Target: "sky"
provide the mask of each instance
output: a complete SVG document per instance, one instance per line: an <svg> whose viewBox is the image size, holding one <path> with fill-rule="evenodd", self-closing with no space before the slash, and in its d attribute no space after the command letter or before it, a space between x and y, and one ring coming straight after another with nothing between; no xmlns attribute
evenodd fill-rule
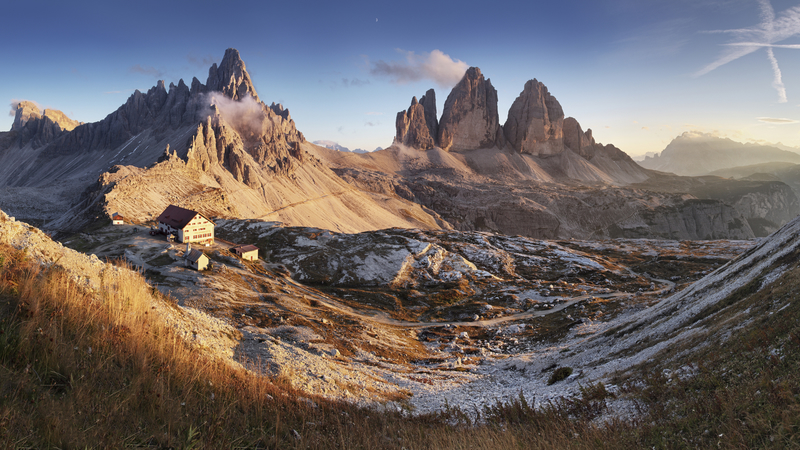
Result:
<svg viewBox="0 0 800 450"><path fill-rule="evenodd" d="M687 130L714 134L744 142L768 142L800 147L800 0L631 0L488 2L460 1L348 2L286 1L163 1L105 2L10 2L4 6L3 68L0 72L0 99L6 102L8 114L0 114L0 131L10 130L13 103L29 99L44 108L58 109L80 122L99 121L122 105L137 88L144 92L163 79L167 85L196 77L205 84L210 64L219 62L229 46L238 49L262 101L284 104L307 140L331 140L351 149L389 147L395 134L395 115L431 88L435 89L439 116L448 94L469 66L477 66L498 91L500 123L527 80L537 78L559 100L566 116L572 116L602 144L613 144L632 156L661 151L673 139Z"/></svg>

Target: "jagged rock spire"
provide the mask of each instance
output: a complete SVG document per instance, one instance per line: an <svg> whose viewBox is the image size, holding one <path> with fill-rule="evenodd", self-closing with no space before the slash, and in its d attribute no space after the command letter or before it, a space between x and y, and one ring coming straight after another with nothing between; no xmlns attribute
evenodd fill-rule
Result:
<svg viewBox="0 0 800 450"><path fill-rule="evenodd" d="M438 138L438 129L439 125L438 121L435 92L434 89L429 89L420 99L419 103L424 107L425 120L431 137L435 140Z"/></svg>
<svg viewBox="0 0 800 450"><path fill-rule="evenodd" d="M564 115L561 105L549 92L546 85L534 79L526 82L523 90L513 103L509 111L507 120L503 128L508 143L518 152L536 155L549 155L561 153L564 149L563 138Z"/></svg>
<svg viewBox="0 0 800 450"><path fill-rule="evenodd" d="M205 86L207 91L216 91L220 92L234 100L241 100L247 95L253 97L256 101L260 102L252 81L240 56L238 50L231 48L227 49L219 66L215 63L210 67L208 78Z"/></svg>
<svg viewBox="0 0 800 450"><path fill-rule="evenodd" d="M416 97L413 97L411 104L407 110L399 112L396 119L396 142L407 146L424 150L432 148L436 145L435 138L435 129L436 125L435 110L435 97L431 88L426 95L422 97L422 101L428 103L424 106L422 102L418 102ZM429 112L434 117L432 122L428 117ZM432 112L429 105L433 102L433 107Z"/></svg>
<svg viewBox="0 0 800 450"><path fill-rule="evenodd" d="M501 147L505 144L503 134L499 124L499 119L497 109L497 93L490 80L485 78L478 67L470 67L461 80L452 90L448 96L444 106L443 114L439 124L438 137L439 144L442 149L458 151L480 148Z"/></svg>

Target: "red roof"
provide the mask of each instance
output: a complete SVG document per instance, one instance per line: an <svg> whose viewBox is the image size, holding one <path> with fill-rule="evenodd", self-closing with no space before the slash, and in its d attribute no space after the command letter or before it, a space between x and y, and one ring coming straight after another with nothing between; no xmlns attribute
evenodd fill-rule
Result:
<svg viewBox="0 0 800 450"><path fill-rule="evenodd" d="M124 220L123 216L116 214L112 217L112 220Z"/></svg>
<svg viewBox="0 0 800 450"><path fill-rule="evenodd" d="M182 229L194 218L199 214L208 220L213 224L213 221L212 221L200 213L173 205L169 205L156 220L161 223L164 223L176 229Z"/></svg>
<svg viewBox="0 0 800 450"><path fill-rule="evenodd" d="M244 253L252 251L257 251L258 249L259 248L253 245L241 245L233 248L234 251L240 253Z"/></svg>

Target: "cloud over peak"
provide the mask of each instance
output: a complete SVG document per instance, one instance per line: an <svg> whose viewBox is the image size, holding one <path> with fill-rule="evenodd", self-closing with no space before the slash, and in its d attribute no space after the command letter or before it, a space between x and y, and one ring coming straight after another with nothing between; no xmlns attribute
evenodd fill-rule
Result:
<svg viewBox="0 0 800 450"><path fill-rule="evenodd" d="M27 102L32 103L37 107L40 113L42 113L43 109L37 102L29 100L19 99L12 99L10 103L10 110L8 115L12 117L13 117L17 114L16 113L19 103L23 102L23 101Z"/></svg>
<svg viewBox="0 0 800 450"><path fill-rule="evenodd" d="M370 71L372 75L389 77L391 82L401 84L419 81L425 79L433 81L442 88L448 88L458 83L468 68L468 64L460 60L454 60L448 55L437 49L428 53L416 54L415 52L398 49L398 52L404 55L404 60L388 61L380 60L371 64Z"/></svg>

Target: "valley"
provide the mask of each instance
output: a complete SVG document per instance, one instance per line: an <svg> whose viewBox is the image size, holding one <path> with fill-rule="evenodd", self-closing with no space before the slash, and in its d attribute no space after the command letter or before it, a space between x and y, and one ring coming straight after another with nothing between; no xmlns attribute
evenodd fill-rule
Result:
<svg viewBox="0 0 800 450"><path fill-rule="evenodd" d="M238 341L223 357L277 378L290 372L292 386L315 395L365 404L380 404L417 413L435 412L447 404L478 410L500 398L514 398L520 391L535 392L540 403L577 393L580 385L592 382L579 370L593 366L592 360L575 363L575 377L551 387L545 384L555 368L546 367L579 354L582 342L597 337L617 323L679 291L756 244L751 241L666 241L660 240L546 241L481 232L434 231L391 229L346 235L316 228L286 227L274 222L220 220L216 230L222 240L209 247L199 247L211 260L211 270L201 272L185 267L182 258L187 246L149 235L147 226L107 226L63 240L65 245L105 259L123 259L142 272L150 282L184 308L197 310L234 328ZM521 377L508 367L509 361L535 358L541 360L541 376ZM244 262L231 253L228 242L256 244L263 259ZM225 342L209 343L209 334L186 330L187 339L212 348L222 348Z"/></svg>

